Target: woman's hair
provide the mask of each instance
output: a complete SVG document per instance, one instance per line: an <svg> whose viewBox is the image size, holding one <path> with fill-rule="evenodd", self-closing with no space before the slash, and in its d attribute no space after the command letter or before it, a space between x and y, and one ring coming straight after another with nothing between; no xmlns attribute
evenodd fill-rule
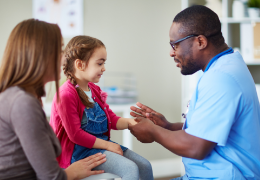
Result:
<svg viewBox="0 0 260 180"><path fill-rule="evenodd" d="M43 79L46 72L49 64L51 64L53 68L53 72L55 73L55 77L57 96L59 99L58 88L59 74L61 54L62 42L62 37L60 29L57 24L52 24L37 20L33 19L29 19L19 23L12 31L7 42L6 48L3 56L2 63L0 69L0 92L4 91L8 88L12 86L18 86L24 89L29 88L33 88L35 91L39 99L45 95L44 84Z"/></svg>
<svg viewBox="0 0 260 180"><path fill-rule="evenodd" d="M101 47L105 47L105 45L99 40L95 38L88 36L77 36L73 38L72 38L67 45L64 52L65 56L65 61L63 65L63 69L64 73L66 76L75 87L80 98L83 104L87 107L93 107L93 103L90 102L88 97L85 93L80 87L76 86L77 84L76 80L74 76L75 72L74 64L75 60L79 59L86 63L86 65L87 65L90 58L96 49Z"/></svg>

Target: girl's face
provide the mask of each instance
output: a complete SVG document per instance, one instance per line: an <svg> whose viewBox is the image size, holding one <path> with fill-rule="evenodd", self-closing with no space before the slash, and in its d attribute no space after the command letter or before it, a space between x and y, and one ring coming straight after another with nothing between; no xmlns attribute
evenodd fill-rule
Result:
<svg viewBox="0 0 260 180"><path fill-rule="evenodd" d="M104 47L100 47L100 48L95 49L94 53L93 53L85 67L82 72L82 79L83 77L85 81L89 82L98 83L103 73L106 69L105 68L105 62L107 58L107 53L105 48Z"/></svg>

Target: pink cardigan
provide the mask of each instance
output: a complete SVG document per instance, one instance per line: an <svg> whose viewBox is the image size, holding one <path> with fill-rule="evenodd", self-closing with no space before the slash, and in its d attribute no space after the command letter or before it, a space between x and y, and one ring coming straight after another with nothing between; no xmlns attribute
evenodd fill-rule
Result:
<svg viewBox="0 0 260 180"><path fill-rule="evenodd" d="M81 129L81 122L83 114L85 107L81 101L74 86L69 82L71 81L67 81L59 88L60 96L60 103L57 103L56 98L56 94L54 97L51 110L50 124L52 127L61 144L62 149L62 153L57 159L61 168L66 168L70 165L72 154L74 149L74 145L77 144L88 148L92 148L95 142L96 137L88 133ZM119 118L116 114L111 111L108 105L105 101L103 97L101 97L102 93L100 87L91 82L88 84L92 92L92 96L93 100L99 104L106 114L108 122L108 133L106 134L110 139L110 130L112 129L117 130L116 125Z"/></svg>

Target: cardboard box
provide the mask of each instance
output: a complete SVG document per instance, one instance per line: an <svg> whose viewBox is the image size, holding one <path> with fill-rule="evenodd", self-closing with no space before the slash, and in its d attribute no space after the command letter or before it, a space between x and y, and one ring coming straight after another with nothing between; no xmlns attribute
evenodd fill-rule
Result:
<svg viewBox="0 0 260 180"><path fill-rule="evenodd" d="M260 23L254 23L248 22L250 23L241 23L240 26L240 43L241 53L246 63L247 62L256 62L260 61Z"/></svg>
<svg viewBox="0 0 260 180"><path fill-rule="evenodd" d="M256 61L260 61L260 23L255 23L253 26L254 45L253 48L254 58Z"/></svg>

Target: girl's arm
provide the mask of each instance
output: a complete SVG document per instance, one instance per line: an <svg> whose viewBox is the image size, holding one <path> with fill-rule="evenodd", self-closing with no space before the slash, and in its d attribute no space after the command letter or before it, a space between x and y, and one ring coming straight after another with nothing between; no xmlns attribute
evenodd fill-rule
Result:
<svg viewBox="0 0 260 180"><path fill-rule="evenodd" d="M117 122L116 127L118 130L128 129L128 126L129 124L134 125L138 123L133 119L131 118L121 118L123 117L119 118Z"/></svg>
<svg viewBox="0 0 260 180"><path fill-rule="evenodd" d="M58 113L60 116L66 132L69 138L73 143L89 148L104 149L118 154L123 155L123 153L120 146L117 144L97 138L94 136L81 129L81 121L77 111L77 103L75 100L76 98L69 92L61 92L60 95L60 103L57 104L57 109Z"/></svg>
<svg viewBox="0 0 260 180"><path fill-rule="evenodd" d="M96 138L96 140L93 146L93 148L98 149L103 149L116 153L120 155L123 155L123 152L120 146L120 145L117 144L112 142L103 140L104 139Z"/></svg>
<svg viewBox="0 0 260 180"><path fill-rule="evenodd" d="M70 140L74 143L88 148L92 148L95 142L96 138L96 137L92 135L81 129L81 120L79 116L78 109L78 104L77 97L78 95L69 91L61 91L60 94L60 103L56 104L57 113L60 117L62 121L62 125L63 125L68 136Z"/></svg>

